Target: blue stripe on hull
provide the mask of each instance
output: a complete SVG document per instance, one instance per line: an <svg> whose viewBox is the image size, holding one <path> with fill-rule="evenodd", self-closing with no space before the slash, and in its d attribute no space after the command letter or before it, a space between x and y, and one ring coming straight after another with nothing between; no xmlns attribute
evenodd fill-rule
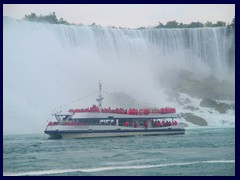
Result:
<svg viewBox="0 0 240 180"><path fill-rule="evenodd" d="M171 134L171 135L178 134L183 134L185 133L185 129L174 129L168 128L170 129L150 129L132 130L91 130L93 131L85 130L78 130L72 131L74 130L68 131L69 130L61 131L45 131L46 134L50 135L51 138L56 139L63 138L61 137L65 134L73 134L71 135L78 134L86 135L88 134L92 136L93 138L94 134L101 134L101 137L108 136L130 136L134 136L134 133L136 133L136 135L139 135L139 133L144 133L140 135L159 135L157 134L151 134L152 133L156 133ZM115 135L110 135L110 134L114 134ZM127 134L130 133L130 135ZM149 134L147 134L148 132ZM96 137L98 137L97 135Z"/></svg>

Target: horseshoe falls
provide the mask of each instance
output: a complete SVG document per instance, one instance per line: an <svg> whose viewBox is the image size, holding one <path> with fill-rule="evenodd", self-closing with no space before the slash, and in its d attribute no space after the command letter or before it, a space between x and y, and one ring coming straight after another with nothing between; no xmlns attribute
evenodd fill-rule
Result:
<svg viewBox="0 0 240 180"><path fill-rule="evenodd" d="M231 27L180 29L159 29L155 28L137 29L125 29L96 26L87 26L59 25L30 22L4 17L3 28L3 76L4 112L4 133L43 132L47 121L53 120L51 114L56 107L63 106L67 109L79 107L88 107L95 103L96 94L71 104L71 102L89 94L98 88L98 80L102 81L104 93L103 107L113 106L117 107L130 105L128 101L120 103L119 97L122 101L132 99L136 105L163 107L176 107L179 113L191 111L186 106L197 108L193 113L205 119L211 127L233 126L235 122L235 110L229 109L226 113L222 114L215 110L210 110L199 105L203 98L212 98L220 102L234 104L235 94L235 30ZM190 126L194 125L183 118L184 122ZM191 102L188 104L181 102L187 99ZM118 97L111 95L116 93Z"/></svg>

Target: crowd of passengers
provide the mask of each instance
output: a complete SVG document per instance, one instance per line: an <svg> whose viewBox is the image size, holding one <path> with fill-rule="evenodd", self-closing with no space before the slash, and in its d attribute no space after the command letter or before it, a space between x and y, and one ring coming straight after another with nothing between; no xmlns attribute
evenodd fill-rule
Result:
<svg viewBox="0 0 240 180"><path fill-rule="evenodd" d="M170 122L172 121L167 121L161 120L163 121L157 120L151 120L151 126L154 127L163 127L175 125L178 125L178 122L176 121ZM82 122L63 122L63 125L73 126L80 125L89 125L88 123ZM140 122L144 124L142 124L138 125L140 124L136 121L133 122L132 126L135 127L135 128L143 125L144 127L148 127L148 125L149 125L147 120L144 122ZM115 125L115 122L113 123L109 121L104 121L99 124L103 125L107 125L112 124L110 125ZM130 127L131 125L129 121L125 121L122 125L124 126L126 127ZM57 122L49 122L48 125L49 126L59 125L61 123ZM121 124L119 124L120 126L121 126Z"/></svg>
<svg viewBox="0 0 240 180"><path fill-rule="evenodd" d="M110 107L108 108L102 108L101 111L103 113L112 113L123 114L136 115L140 115L157 114L161 114L176 113L176 109L175 108L171 108L167 107L159 109L150 109L146 108L142 109L129 108L129 109L120 108L112 109ZM100 112L100 109L95 105L91 106L93 107L82 109L71 109L68 111L74 113L89 112Z"/></svg>
<svg viewBox="0 0 240 180"><path fill-rule="evenodd" d="M156 120L157 121L151 120L151 126L154 127L163 127L175 125L178 125L178 122L176 121L170 122L172 121L166 121L162 120L164 121ZM128 127L130 126L130 123L127 121L125 121L123 125L123 126ZM134 127L138 127L139 125L139 123L135 121L134 121L133 125ZM146 122L145 120L144 127L148 127L149 125L147 120Z"/></svg>

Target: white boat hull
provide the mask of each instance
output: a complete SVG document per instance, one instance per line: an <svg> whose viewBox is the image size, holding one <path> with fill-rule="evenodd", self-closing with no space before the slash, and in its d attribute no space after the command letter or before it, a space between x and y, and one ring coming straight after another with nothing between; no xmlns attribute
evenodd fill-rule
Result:
<svg viewBox="0 0 240 180"><path fill-rule="evenodd" d="M48 126L44 132L50 136L50 138L56 139L63 138L85 138L106 137L114 137L135 136L156 135L168 135L185 134L185 132L184 125L180 124L178 125L165 127L161 127L157 128L158 127L148 128L141 127L139 128L128 127L118 126L113 126L109 125L109 126L104 125L86 126L65 126L61 125L53 126Z"/></svg>

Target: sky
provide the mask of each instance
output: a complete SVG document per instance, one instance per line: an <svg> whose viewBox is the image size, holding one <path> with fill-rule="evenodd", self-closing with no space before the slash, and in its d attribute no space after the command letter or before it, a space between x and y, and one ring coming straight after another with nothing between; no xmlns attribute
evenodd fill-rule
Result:
<svg viewBox="0 0 240 180"><path fill-rule="evenodd" d="M12 4L3 4L3 16L8 16L12 17L16 19L21 19L27 14L35 13L38 15L47 15L53 12L55 12L59 20L61 17L65 20L71 23L88 25L94 22L98 25L107 26L112 26L128 28L147 27L151 27L157 25L159 21L164 24L169 21L175 20L178 22L187 23L199 21L204 23L208 21L214 22L218 21L222 21L230 23L235 15L235 4L163 4L76 4L20 4L16 5Z"/></svg>

